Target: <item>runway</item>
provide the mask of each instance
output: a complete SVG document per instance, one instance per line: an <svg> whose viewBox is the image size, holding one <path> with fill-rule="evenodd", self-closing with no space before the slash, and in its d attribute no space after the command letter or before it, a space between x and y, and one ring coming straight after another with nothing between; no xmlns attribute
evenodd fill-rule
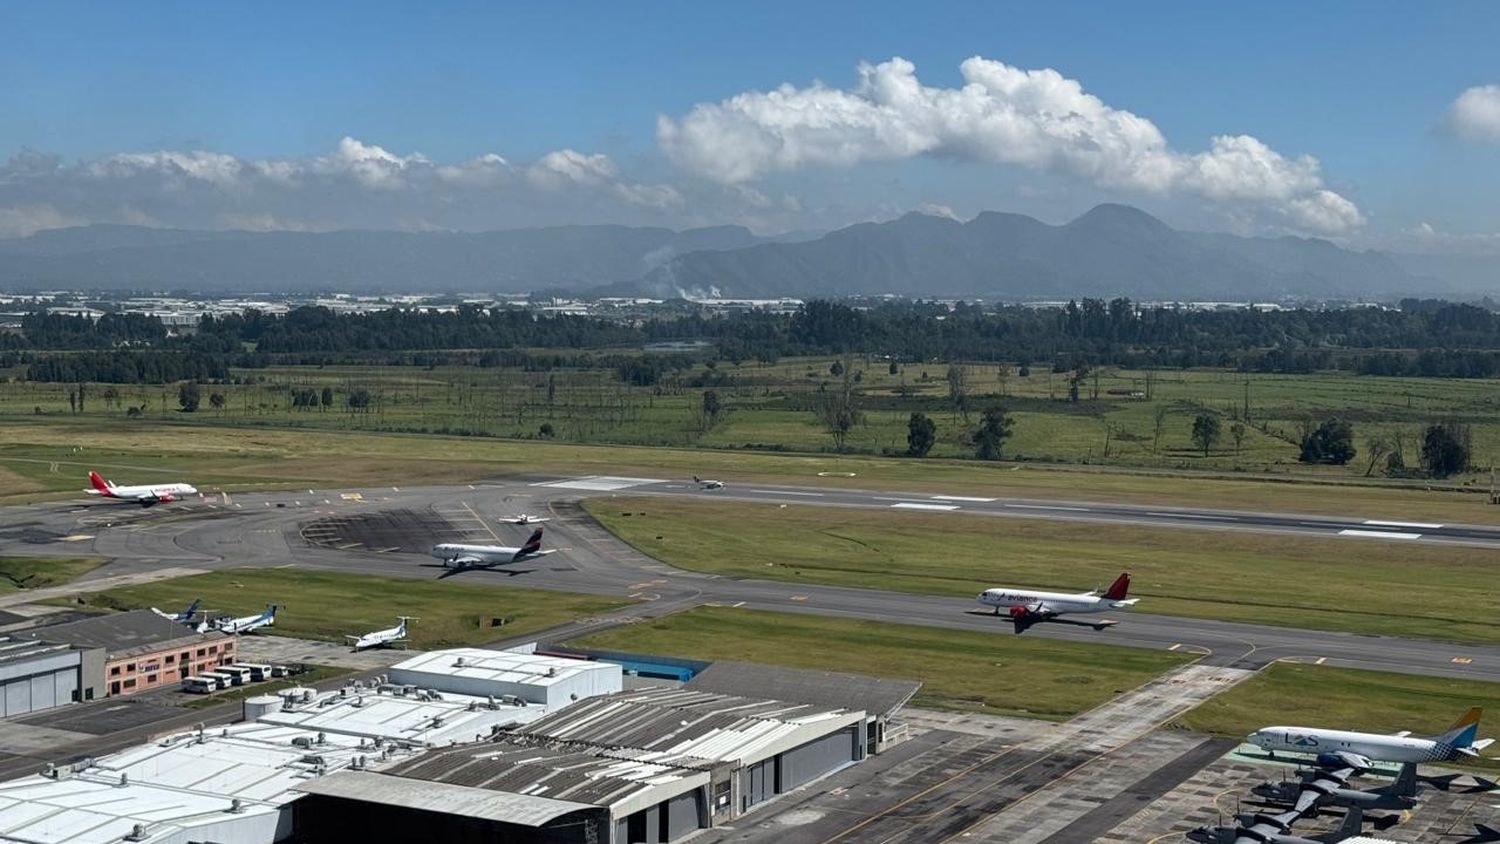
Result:
<svg viewBox="0 0 1500 844"><path fill-rule="evenodd" d="M1090 502L1042 502L1008 498L913 496L869 491L760 486L702 492L695 485L644 478L590 478L526 477L470 486L258 493L148 509L113 502L57 503L0 509L0 555L65 556L94 553L114 560L85 579L144 573L167 567L207 570L237 566L279 566L422 578L441 575L434 560L397 541L387 522L407 531L443 530L447 540L519 544L533 528L504 523L498 517L523 512L547 516L547 543L561 552L504 569L465 572L452 579L477 587L504 584L632 597L640 602L625 614L643 617L709 604L1012 634L1006 620L979 613L972 600L843 587L730 578L678 570L638 552L601 529L576 503L583 498L608 494L716 496L723 499L866 508L929 505L938 513L1122 522L1191 530L1258 530L1344 536L1350 541L1500 543L1500 529L1469 525L1379 525L1356 519L1304 518L1285 514L1190 510ZM1058 624L1040 624L1025 635L1205 654L1207 664L1251 668L1279 659L1307 660L1334 666L1500 681L1500 646L1359 635L1131 612L1106 632ZM23 592L0 596L0 608L25 600ZM265 596L265 600L285 599L294 613L296 596Z"/></svg>

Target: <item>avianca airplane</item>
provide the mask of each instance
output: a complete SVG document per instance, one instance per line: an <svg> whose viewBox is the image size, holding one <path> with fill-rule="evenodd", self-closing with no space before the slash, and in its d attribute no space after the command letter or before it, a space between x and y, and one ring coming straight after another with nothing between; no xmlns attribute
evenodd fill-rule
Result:
<svg viewBox="0 0 1500 844"><path fill-rule="evenodd" d="M345 636L346 640L350 641L351 647L355 651L392 644L407 640L407 622L416 619L409 617L398 617L399 624L395 627L369 633L359 636Z"/></svg>
<svg viewBox="0 0 1500 844"><path fill-rule="evenodd" d="M269 604L264 612L258 615L235 618L228 618L220 619L214 622L214 627L221 632L232 634L238 634L247 633L259 628L274 625L276 613L278 609L277 604Z"/></svg>
<svg viewBox="0 0 1500 844"><path fill-rule="evenodd" d="M461 568L480 568L517 562L553 553L555 549L541 550L543 531L539 526L522 547L491 546L451 543L445 543L434 546L429 554L443 561L444 567L457 566Z"/></svg>
<svg viewBox="0 0 1500 844"><path fill-rule="evenodd" d="M1247 741L1273 754L1277 751L1314 755L1323 763L1342 763L1368 769L1374 761L1395 762L1441 762L1467 758L1480 758L1478 752L1493 743L1493 739L1476 740L1482 709L1476 706L1468 710L1447 732L1433 737L1413 737L1408 730L1389 735L1293 726L1278 726L1263 728L1249 735Z"/></svg>
<svg viewBox="0 0 1500 844"><path fill-rule="evenodd" d="M1128 573L1122 573L1102 596L1095 591L1083 593L1061 593L1009 588L993 588L977 595L978 602L994 608L996 616L1005 611L1010 617L1018 634L1037 623L1051 621L1064 614L1089 614L1133 607L1139 599L1126 599L1131 578ZM1102 630L1115 622L1102 621L1091 624L1097 630Z"/></svg>
<svg viewBox="0 0 1500 844"><path fill-rule="evenodd" d="M125 500L133 500L143 507L149 507L159 503L168 503L198 492L195 487L184 483L176 483L157 485L118 486L104 479L94 470L88 474L93 489L86 490L89 494Z"/></svg>

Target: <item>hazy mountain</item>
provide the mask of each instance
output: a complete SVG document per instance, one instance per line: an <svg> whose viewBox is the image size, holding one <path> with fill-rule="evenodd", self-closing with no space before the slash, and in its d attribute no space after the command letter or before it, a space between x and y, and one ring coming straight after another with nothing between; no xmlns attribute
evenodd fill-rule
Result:
<svg viewBox="0 0 1500 844"><path fill-rule="evenodd" d="M1002 297L1012 299L1128 295L1138 298L1261 299L1283 296L1348 297L1409 294L1423 284L1386 254L1345 250L1325 240L1298 238L1251 238L1176 230L1141 210L1121 205L1101 205L1065 225L1052 226L1023 215L986 212L967 222L912 213L889 223L855 225L803 243L766 243L739 249L685 254L649 273L640 285L651 292L716 290L727 296L908 294L936 296Z"/></svg>
<svg viewBox="0 0 1500 844"><path fill-rule="evenodd" d="M1325 240L1290 237L1258 238L1176 230L1138 208L1103 204L1065 225L1050 225L1024 215L986 212L967 222L913 213L891 222L856 225L828 233L760 237L741 227L729 226L682 231L618 226L572 226L477 233L354 231L317 233L174 230L102 225L40 232L30 237L0 242L0 287L274 292L320 290L514 292L556 290L672 295L717 293L738 297L896 294L1024 299L1127 295L1140 299L1272 299L1280 297L1347 298L1482 294L1498 289L1497 259L1391 255L1347 250Z"/></svg>
<svg viewBox="0 0 1500 844"><path fill-rule="evenodd" d="M617 226L574 226L472 233L444 232L339 231L322 233L173 230L125 226L99 225L44 231L23 239L0 241L0 287L104 289L125 288L271 292L328 289L358 291L473 291L518 292L548 288L577 289L638 278L681 253L744 247L765 241L741 226L724 226L683 231Z"/></svg>

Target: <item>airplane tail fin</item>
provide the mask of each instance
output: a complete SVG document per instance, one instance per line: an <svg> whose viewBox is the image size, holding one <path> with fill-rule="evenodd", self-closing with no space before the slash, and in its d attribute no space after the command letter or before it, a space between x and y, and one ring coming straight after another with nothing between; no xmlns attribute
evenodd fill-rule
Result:
<svg viewBox="0 0 1500 844"><path fill-rule="evenodd" d="M90 481L93 488L100 493L107 495L112 494L112 487L110 483L103 478L95 471L90 471L89 476Z"/></svg>
<svg viewBox="0 0 1500 844"><path fill-rule="evenodd" d="M201 598L200 598L193 601L184 612L184 618L190 620L198 611L201 604Z"/></svg>
<svg viewBox="0 0 1500 844"><path fill-rule="evenodd" d="M1482 711L1482 707L1472 707L1462 716L1444 733L1436 737L1436 741L1458 749L1467 749L1475 745ZM1487 741L1484 746L1489 746Z"/></svg>
<svg viewBox="0 0 1500 844"><path fill-rule="evenodd" d="M542 527L538 527L520 550L520 555L536 553L540 549L544 532Z"/></svg>
<svg viewBox="0 0 1500 844"><path fill-rule="evenodd" d="M1124 600L1127 596L1130 584L1130 577L1129 573L1121 573L1102 597L1108 600Z"/></svg>
<svg viewBox="0 0 1500 844"><path fill-rule="evenodd" d="M698 475L693 475L693 481L696 483L702 483L701 479Z"/></svg>
<svg viewBox="0 0 1500 844"><path fill-rule="evenodd" d="M1364 820L1363 810L1357 806L1348 808L1341 824L1329 837L1329 841L1337 842L1348 838L1352 838L1361 834Z"/></svg>

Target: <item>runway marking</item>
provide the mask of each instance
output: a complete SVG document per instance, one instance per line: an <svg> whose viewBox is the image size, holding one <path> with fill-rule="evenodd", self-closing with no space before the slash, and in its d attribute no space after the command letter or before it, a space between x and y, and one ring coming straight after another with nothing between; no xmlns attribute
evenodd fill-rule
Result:
<svg viewBox="0 0 1500 844"><path fill-rule="evenodd" d="M1434 530L1442 528L1444 524L1377 520L1364 520L1364 525L1372 526L1425 529L1430 530Z"/></svg>
<svg viewBox="0 0 1500 844"><path fill-rule="evenodd" d="M917 502L919 503L925 499L918 499L909 497L870 496L870 500L881 501L904 502Z"/></svg>
<svg viewBox="0 0 1500 844"><path fill-rule="evenodd" d="M293 568L296 567L296 563L287 563L289 564L284 564L272 567L274 568L281 569Z"/></svg>
<svg viewBox="0 0 1500 844"><path fill-rule="evenodd" d="M909 502L904 502L891 505L892 508L899 509L929 510L942 511L952 511L960 509L958 505L951 505Z"/></svg>
<svg viewBox="0 0 1500 844"><path fill-rule="evenodd" d="M1451 663L1465 665L1472 664L1473 660L1468 657L1456 656L1451 659Z"/></svg>
<svg viewBox="0 0 1500 844"><path fill-rule="evenodd" d="M1182 647L1182 643L1175 643L1166 650L1171 651L1176 651Z"/></svg>
<svg viewBox="0 0 1500 844"><path fill-rule="evenodd" d="M743 607L746 603L746 601L739 601L730 605L730 607L735 608Z"/></svg>
<svg viewBox="0 0 1500 844"><path fill-rule="evenodd" d="M995 501L995 498L964 496L942 495L933 495L932 500L979 503L990 503Z"/></svg>
<svg viewBox="0 0 1500 844"><path fill-rule="evenodd" d="M1171 518L1179 518L1205 520L1226 521L1234 521L1239 520L1235 517L1218 515L1208 515L1170 512L1148 512L1144 514L1148 516Z"/></svg>
<svg viewBox="0 0 1500 844"><path fill-rule="evenodd" d="M808 600L809 596L805 595L793 595L789 596L789 600L794 601L800 602Z"/></svg>
<svg viewBox="0 0 1500 844"><path fill-rule="evenodd" d="M474 520L478 521L494 540L499 545L500 539L496 533L492 529L467 502L461 502L464 509L468 511Z"/></svg>
<svg viewBox="0 0 1500 844"><path fill-rule="evenodd" d="M1421 539L1422 534L1418 533L1395 532L1376 530L1343 529L1339 531L1339 535L1344 536L1366 537L1411 540Z"/></svg>
<svg viewBox="0 0 1500 844"><path fill-rule="evenodd" d="M748 492L768 494L785 495L815 497L823 497L825 493L767 489L750 489Z"/></svg>
<svg viewBox="0 0 1500 844"><path fill-rule="evenodd" d="M1080 507L1028 504L1007 504L1003 505L1009 508L1046 510L1080 512L1089 512L1091 508Z"/></svg>
<svg viewBox="0 0 1500 844"><path fill-rule="evenodd" d="M533 484L531 486L600 491L615 491L638 486L665 483L663 479L611 476L599 476L595 475Z"/></svg>
<svg viewBox="0 0 1500 844"><path fill-rule="evenodd" d="M1320 656L1315 660L1313 664L1317 665L1321 665L1325 663L1328 658Z"/></svg>
<svg viewBox="0 0 1500 844"><path fill-rule="evenodd" d="M89 540L96 538L92 535L82 534L76 534L62 537L57 541L66 542L77 542Z"/></svg>

